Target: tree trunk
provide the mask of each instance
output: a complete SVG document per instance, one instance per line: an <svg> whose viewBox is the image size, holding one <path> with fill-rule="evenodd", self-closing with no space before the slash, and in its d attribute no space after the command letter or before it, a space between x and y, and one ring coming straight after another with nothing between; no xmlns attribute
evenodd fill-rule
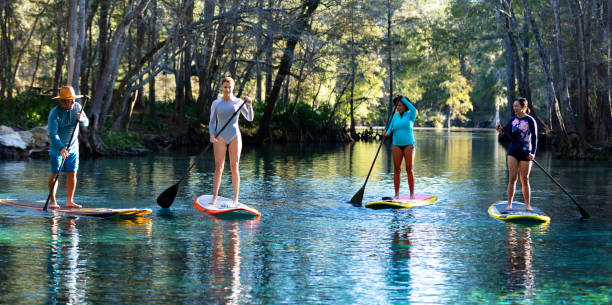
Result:
<svg viewBox="0 0 612 305"><path fill-rule="evenodd" d="M612 41L611 33L612 19L612 11L610 10L612 5L612 0L604 0L602 3L600 39L601 46L598 63L596 68L599 81L596 94L597 104L597 116L595 130L595 139L598 141L609 141L612 136L612 104L611 100L612 76L612 62L610 59L612 55L610 41Z"/></svg>
<svg viewBox="0 0 612 305"><path fill-rule="evenodd" d="M569 0L570 5L570 9L574 17L576 24L576 38L578 54L579 80L578 120L579 131L587 136L589 134L588 129L589 129L590 121L587 80L588 77L587 72L587 55L586 53L583 11L579 0Z"/></svg>
<svg viewBox="0 0 612 305"><path fill-rule="evenodd" d="M136 21L137 25L136 44L137 47L136 52L136 60L137 58L136 67L137 71L141 71L142 69L141 65L140 60L143 56L143 54L145 43L144 37L146 32L145 27L145 22L143 17L139 16ZM135 105L131 108L145 109L144 96L144 88L141 87L138 91L136 96L138 97L135 100ZM131 116L128 117L127 127L129 127L129 120L131 120ZM139 79L139 83L142 83L143 80L142 77Z"/></svg>
<svg viewBox="0 0 612 305"><path fill-rule="evenodd" d="M391 5L390 0L388 0L387 3L388 7L387 8L387 47L388 57L389 79L389 97L388 112L390 116L393 110L393 96L394 92L393 81L393 76L392 53L391 29L391 20L392 16Z"/></svg>
<svg viewBox="0 0 612 305"><path fill-rule="evenodd" d="M505 44L506 64L506 76L507 98L507 108L512 116L512 104L516 97L515 94L516 87L515 78L515 69L516 65L514 61L516 56L513 56L514 35L510 26L509 16L507 14L508 10L506 9L504 4L504 0L499 0L498 7L498 18L500 23L505 30L504 40Z"/></svg>
<svg viewBox="0 0 612 305"><path fill-rule="evenodd" d="M270 125L279 95L282 84L284 80L285 76L289 74L293 62L294 52L296 46L300 39L301 34L308 28L308 23L310 18L320 3L320 0L304 0L298 17L289 32L286 38L286 44L276 76L273 87L266 98L266 105L260 123L260 127L257 141L262 142L269 138L270 138Z"/></svg>
<svg viewBox="0 0 612 305"><path fill-rule="evenodd" d="M567 135L562 115L561 114L558 101L556 97L555 90L549 67L548 57L544 48L538 28L532 13L526 0L522 0L525 12L528 16L538 49L546 82L546 86L550 109L552 110L552 121L551 123L552 129L556 134L556 138L560 147L564 147L568 142ZM571 151L579 147L570 147Z"/></svg>
<svg viewBox="0 0 612 305"><path fill-rule="evenodd" d="M63 10L63 2L57 2L56 13L57 11L56 22L56 38L57 42L56 49L56 58L54 75L53 92L53 96L57 96L59 92L59 88L62 81L62 71L65 57L64 52L63 39L63 29L64 25L65 15L62 14Z"/></svg>
<svg viewBox="0 0 612 305"><path fill-rule="evenodd" d="M46 12L47 8L47 3L45 3L40 13L36 17L31 27L26 40L21 47L17 55L17 58L15 63L13 72L10 75L10 83L14 85L19 70L20 64L26 49L29 45L31 39L39 21L41 16Z"/></svg>
<svg viewBox="0 0 612 305"><path fill-rule="evenodd" d="M183 129L183 125L185 113L184 111L185 107L185 101L184 78L185 74L183 70L184 68L184 62L183 62L185 54L186 53L182 52L174 66L175 74L175 90L174 113L174 121L178 126L179 129Z"/></svg>
<svg viewBox="0 0 612 305"><path fill-rule="evenodd" d="M351 76L350 109L350 121L351 121L349 130L352 141L357 138L357 135L355 127L354 108L354 96L356 61L355 46L354 31L355 33L354 24L354 18L350 18L351 22L350 21L351 29L351 59L350 63L351 67ZM354 3L351 3L351 15L354 16Z"/></svg>
<svg viewBox="0 0 612 305"><path fill-rule="evenodd" d="M216 81L214 77L217 73L219 69L219 61L222 57L225 46L226 35L228 34L229 24L227 20L222 20L217 27L214 40L208 54L202 54L199 62L202 66L203 70L199 77L200 86L196 112L201 122L208 122L209 111L208 107L215 95L212 83ZM221 12L225 12L225 0L221 0L219 4ZM214 10L212 6L208 10ZM212 14L210 18L212 21Z"/></svg>
<svg viewBox="0 0 612 305"><path fill-rule="evenodd" d="M11 28L11 21L14 17L13 14L12 3L3 1L0 13L0 33L2 37L1 51L1 55L0 59L2 63L0 66L0 98L5 97L9 99L12 97L12 89L14 85L11 81L12 77L10 64L13 59L13 44Z"/></svg>
<svg viewBox="0 0 612 305"><path fill-rule="evenodd" d="M151 2L150 33L149 35L150 39L150 46L151 48L156 45L158 37L157 36L157 30L156 26L157 22L157 0L152 0ZM155 76L151 75L149 85L149 94L148 98L149 102L149 112L151 118L156 118L157 115L156 110L156 95ZM153 62L151 58L149 61L149 66Z"/></svg>
<svg viewBox="0 0 612 305"><path fill-rule="evenodd" d="M569 146L574 147L578 150L574 155L578 155L582 156L584 154L583 147L584 147L583 138L578 131L574 117L575 117L570 101L567 75L564 62L563 45L559 7L559 0L552 0L555 22L555 33L556 57L555 65L558 67L560 80L561 99L561 103L564 107L565 113L565 118L567 121L566 128L569 141L573 143Z"/></svg>
<svg viewBox="0 0 612 305"><path fill-rule="evenodd" d="M43 31L40 44L38 49L37 52L35 64L34 69L31 80L30 87L34 87L35 82L36 80L37 72L39 67L41 54L42 53L42 49L44 45L46 36L48 32L47 31Z"/></svg>
<svg viewBox="0 0 612 305"><path fill-rule="evenodd" d="M262 37L264 36L263 28L264 16L263 9L264 11L264 4L263 0L258 0L258 20L256 30L257 28L257 35L260 39L256 39L257 46L256 67L256 101L262 101L262 73L261 60L261 56L263 49L263 41Z"/></svg>
<svg viewBox="0 0 612 305"><path fill-rule="evenodd" d="M120 56L123 52L125 42L131 23L136 16L141 15L151 0L137 0L131 9L125 14L123 18L117 25L112 37L111 42L107 51L107 61L102 68L99 81L97 82L91 102L89 113L91 123L89 130L89 139L91 147L96 154L102 151L102 143L97 134L98 130L102 128L103 116L107 111L110 106L113 85L116 78ZM106 95L106 100L103 99Z"/></svg>
<svg viewBox="0 0 612 305"><path fill-rule="evenodd" d="M78 41L78 29L79 17L78 10L79 0L68 0L69 2L68 30L68 38L67 45L68 51L67 84L74 86L75 80L76 60L76 52Z"/></svg>

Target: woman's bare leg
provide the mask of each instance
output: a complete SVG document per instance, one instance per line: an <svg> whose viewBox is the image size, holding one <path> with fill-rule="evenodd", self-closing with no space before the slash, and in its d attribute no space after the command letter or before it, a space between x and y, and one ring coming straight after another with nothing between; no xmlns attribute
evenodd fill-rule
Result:
<svg viewBox="0 0 612 305"><path fill-rule="evenodd" d="M531 194L529 178L530 172L532 166L532 162L528 161L520 161L519 165L520 169L520 178L522 187L522 191L527 211L533 211L533 210L530 206L530 200Z"/></svg>
<svg viewBox="0 0 612 305"><path fill-rule="evenodd" d="M414 153L414 147L415 146L411 145L407 147L406 148L403 153L403 156L406 162L406 169L408 180L409 187L410 191L410 198L414 200L414 177L413 173Z"/></svg>
<svg viewBox="0 0 612 305"><path fill-rule="evenodd" d="M227 149L227 145L222 137L217 137L218 142L213 143L214 156L215 160L215 171L213 181L213 198L211 204L215 204L217 199L218 193L220 187L221 179L224 167L225 156Z"/></svg>
<svg viewBox="0 0 612 305"><path fill-rule="evenodd" d="M395 199L399 199L400 180L401 172L401 166L403 155L401 148L393 144L392 148L392 152L394 168L394 181Z"/></svg>
<svg viewBox="0 0 612 305"><path fill-rule="evenodd" d="M232 139L229 145L229 153L230 165L232 176L232 184L233 188L234 196L233 200L235 204L238 202L240 184L239 163L241 152L242 146L242 142L241 137L242 136L238 135Z"/></svg>
<svg viewBox="0 0 612 305"><path fill-rule="evenodd" d="M507 161L509 173L509 178L507 190L507 195L508 205L506 210L512 210L512 202L515 194L516 188L516 183L518 179L518 169L519 161L515 157L511 156L507 156Z"/></svg>

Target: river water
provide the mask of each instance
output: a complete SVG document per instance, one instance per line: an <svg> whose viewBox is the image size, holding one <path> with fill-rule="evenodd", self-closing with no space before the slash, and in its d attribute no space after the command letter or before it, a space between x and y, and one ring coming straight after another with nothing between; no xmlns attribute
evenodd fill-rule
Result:
<svg viewBox="0 0 612 305"><path fill-rule="evenodd" d="M507 224L489 217L487 209L492 202L505 199L506 180L505 151L492 132L419 130L415 135L418 145L414 166L417 194L434 194L440 199L429 206L400 210L372 210L347 203L363 184L379 144L373 143L325 145L299 144L244 147L241 163L241 201L261 211L261 218L248 220L220 220L197 211L191 204L198 195L211 193L213 172L212 152L202 159L182 185L174 204L165 211L154 202L159 194L178 180L198 153L169 153L137 158L81 160L76 201L88 207L151 208L153 214L129 220L74 217L0 207L0 304L81 303L313 304L427 304L520 303L535 304L568 303L612 303L612 206L612 164L608 161L556 160L544 151L537 155L539 162L568 189L593 218L583 222L574 204L537 168L533 168L531 178L533 203L553 219L546 225ZM0 161L0 197L39 201L46 200L47 161L32 160L24 162ZM384 145L365 189L364 202L393 194L391 151ZM227 166L220 195L232 197L230 174ZM66 194L62 178L58 198L62 204ZM401 190L408 192L404 173ZM518 183L517 200L523 201Z"/></svg>

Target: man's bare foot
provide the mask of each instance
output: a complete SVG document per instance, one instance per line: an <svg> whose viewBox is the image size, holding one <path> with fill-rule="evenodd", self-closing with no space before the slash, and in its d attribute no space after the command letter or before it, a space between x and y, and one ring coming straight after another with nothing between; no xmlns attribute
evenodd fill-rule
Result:
<svg viewBox="0 0 612 305"><path fill-rule="evenodd" d="M532 208L528 206L526 208L527 211L533 212L536 211Z"/></svg>
<svg viewBox="0 0 612 305"><path fill-rule="evenodd" d="M512 211L512 205L508 205L505 210L508 211Z"/></svg>
<svg viewBox="0 0 612 305"><path fill-rule="evenodd" d="M397 200L399 200L399 195L395 195L394 199Z"/></svg>
<svg viewBox="0 0 612 305"><path fill-rule="evenodd" d="M82 208L82 206L77 204L73 202L68 202L70 203L66 203L66 208Z"/></svg>
<svg viewBox="0 0 612 305"><path fill-rule="evenodd" d="M48 208L53 209L57 209L61 207L55 202L51 202L48 204Z"/></svg>
<svg viewBox="0 0 612 305"><path fill-rule="evenodd" d="M410 195L410 199L413 200L415 199L415 196L414 195Z"/></svg>

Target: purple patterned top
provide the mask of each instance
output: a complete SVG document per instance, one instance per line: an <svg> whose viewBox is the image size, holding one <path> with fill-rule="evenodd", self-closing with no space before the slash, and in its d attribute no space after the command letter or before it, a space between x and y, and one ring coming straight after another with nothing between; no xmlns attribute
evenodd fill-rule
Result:
<svg viewBox="0 0 612 305"><path fill-rule="evenodd" d="M534 118L528 115L522 118L515 115L509 119L506 129L511 131L509 135L513 140L511 143L510 150L517 150L522 151L527 154L531 154L535 155L537 148L537 125Z"/></svg>

